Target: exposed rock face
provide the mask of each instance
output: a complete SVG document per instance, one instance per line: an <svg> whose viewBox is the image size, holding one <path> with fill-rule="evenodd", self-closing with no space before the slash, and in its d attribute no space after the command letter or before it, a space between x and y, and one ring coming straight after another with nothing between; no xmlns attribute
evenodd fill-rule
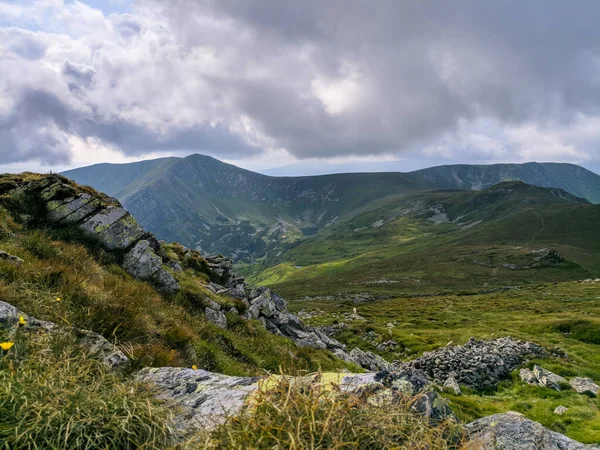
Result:
<svg viewBox="0 0 600 450"><path fill-rule="evenodd" d="M151 384L156 388L158 397L163 399L179 410L175 417L174 425L181 437L201 429L208 429L224 422L228 416L239 414L243 407L251 402L252 393L260 389L266 390L275 383L281 381L282 377L277 375L261 378L225 376L201 370L165 367L143 369L137 376L138 380ZM416 396L413 405L415 411L434 421L450 416L451 412L440 397L431 388L430 384L424 376L416 370L397 373L384 372L360 374L326 373L319 376L289 377L288 382L303 386L318 383L328 389L337 386L341 392L363 392L369 396L368 401L377 404L386 404L397 400L402 396Z"/></svg>
<svg viewBox="0 0 600 450"><path fill-rule="evenodd" d="M384 370L393 371L397 368L378 355L368 351L364 351L357 347L352 349L349 354L342 351L333 351L337 356L349 362L352 362L370 371L380 371Z"/></svg>
<svg viewBox="0 0 600 450"><path fill-rule="evenodd" d="M102 244L107 249L125 252L124 268L135 277L154 283L160 291L174 294L179 288L178 283L165 267L170 267L171 260L160 258L156 253L159 246L158 242L152 234L145 231L131 215L115 200L100 194L92 195L67 183L64 178L57 176L49 176L40 180L31 182L16 188L12 195L29 195L43 202L47 221L57 225L73 225Z"/></svg>
<svg viewBox="0 0 600 450"><path fill-rule="evenodd" d="M547 356L547 352L540 346L529 342L525 342L506 337L488 341L483 341L472 338L463 346L447 346L434 351L425 353L419 358L407 363L408 367L413 367L421 370L438 383L443 384L451 375L459 383L478 389L494 385L523 362L531 358L538 358Z"/></svg>
<svg viewBox="0 0 600 450"><path fill-rule="evenodd" d="M570 382L571 387L577 392L581 394L587 394L598 395L599 391L600 391L600 387L589 378L575 377Z"/></svg>
<svg viewBox="0 0 600 450"><path fill-rule="evenodd" d="M175 293L179 288L178 283L168 271L163 267L162 260L154 251L148 240L140 240L135 245L124 257L123 268L136 278L153 282L162 291L168 293Z"/></svg>
<svg viewBox="0 0 600 450"><path fill-rule="evenodd" d="M128 362L128 359L125 354L99 334L86 330L68 327L60 327L51 322L39 320L33 317L27 315L10 304L0 301L0 328L8 333L10 337L19 328L23 331L37 333L41 332L50 333L60 333L69 332L74 334L78 338L81 345L87 349L89 353L97 357L108 367L112 369L119 367ZM25 320L25 325L20 326L19 319L22 316Z"/></svg>
<svg viewBox="0 0 600 450"><path fill-rule="evenodd" d="M568 438L561 434L549 430L538 423L530 420L515 412L502 413L483 418L466 425L469 435L467 449L472 450L598 450L600 447L593 445L585 445Z"/></svg>
<svg viewBox="0 0 600 450"><path fill-rule="evenodd" d="M13 255L11 255L1 250L0 251L0 260L8 261L10 263L14 265L19 266L23 264L24 260L20 258Z"/></svg>

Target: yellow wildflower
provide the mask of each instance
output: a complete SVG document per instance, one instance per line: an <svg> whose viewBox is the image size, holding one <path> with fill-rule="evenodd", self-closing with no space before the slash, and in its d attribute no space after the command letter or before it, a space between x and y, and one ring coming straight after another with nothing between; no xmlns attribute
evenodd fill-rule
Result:
<svg viewBox="0 0 600 450"><path fill-rule="evenodd" d="M56 299L56 302L60 302L61 300L60 296L59 298L58 296Z"/></svg>
<svg viewBox="0 0 600 450"><path fill-rule="evenodd" d="M1 343L0 344L0 348L5 351L9 350L14 344L14 342L3 342Z"/></svg>
<svg viewBox="0 0 600 450"><path fill-rule="evenodd" d="M192 365L192 369L195 370L197 370L197 366L196 365Z"/></svg>
<svg viewBox="0 0 600 450"><path fill-rule="evenodd" d="M26 324L26 320L24 316L20 315L22 316L19 316L19 325L22 326Z"/></svg>

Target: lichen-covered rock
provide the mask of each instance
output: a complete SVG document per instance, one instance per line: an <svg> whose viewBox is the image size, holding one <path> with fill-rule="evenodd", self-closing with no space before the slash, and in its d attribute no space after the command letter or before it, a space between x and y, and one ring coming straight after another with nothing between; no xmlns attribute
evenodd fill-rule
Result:
<svg viewBox="0 0 600 450"><path fill-rule="evenodd" d="M566 379L548 370L544 369L539 366L535 365L532 371L535 376L537 380L539 385L553 389L557 391L562 390L562 385L569 385Z"/></svg>
<svg viewBox="0 0 600 450"><path fill-rule="evenodd" d="M0 260L6 261L16 266L21 266L24 262L24 260L16 256L10 254L1 250L0 251Z"/></svg>
<svg viewBox="0 0 600 450"><path fill-rule="evenodd" d="M475 421L465 426L468 432L467 450L599 450L600 446L582 444L563 435L549 430L540 424L528 419L520 413L511 412L489 416Z"/></svg>
<svg viewBox="0 0 600 450"><path fill-rule="evenodd" d="M223 329L227 329L227 320L225 315L221 311L206 307L205 314L208 321L219 327Z"/></svg>
<svg viewBox="0 0 600 450"><path fill-rule="evenodd" d="M162 260L154 251L147 240L141 240L124 256L123 268L136 278L149 281L154 282L159 290L168 293L174 293L179 289L179 285L172 275L165 270L162 264Z"/></svg>
<svg viewBox="0 0 600 450"><path fill-rule="evenodd" d="M524 368L519 371L519 376L521 380L529 384L534 385L538 384L538 381L535 375L531 370L527 368Z"/></svg>
<svg viewBox="0 0 600 450"><path fill-rule="evenodd" d="M81 225L82 230L98 240L109 249L126 249L143 237L146 233L133 217L124 208L111 206L98 212L84 221Z"/></svg>
<svg viewBox="0 0 600 450"><path fill-rule="evenodd" d="M600 388L594 381L589 378L576 377L572 379L569 383L573 389L577 392L581 394L587 394L598 395Z"/></svg>
<svg viewBox="0 0 600 450"><path fill-rule="evenodd" d="M71 333L78 338L80 344L92 355L96 356L108 367L112 369L119 367L127 363L128 359L122 351L112 344L102 336L94 332L71 327L60 327L51 322L40 320L26 314L15 307L5 302L0 301L0 328L10 336L19 328L22 332L45 333ZM20 317L24 317L25 325L21 325L19 321Z"/></svg>
<svg viewBox="0 0 600 450"><path fill-rule="evenodd" d="M46 208L48 212L48 220L52 222L70 223L76 223L95 212L95 211L101 207L101 202L89 194L82 194L77 197L60 200L51 201L46 204Z"/></svg>
<svg viewBox="0 0 600 450"><path fill-rule="evenodd" d="M251 406L253 393L259 390L267 391L283 380L299 388L304 388L318 383L321 388L335 392L364 394L371 403L383 405L403 400L408 396L416 396L412 403L414 411L434 421L448 417L452 414L441 398L432 390L430 385L423 375L414 370L404 373L371 373L361 374L339 373L326 373L301 377L292 377L273 375L261 378L227 376L202 370L163 367L143 369L137 376L138 381L147 383L154 388L158 398L162 399L172 406L175 412L173 425L181 438L199 430L212 428L225 422L227 418L239 414L245 406Z"/></svg>

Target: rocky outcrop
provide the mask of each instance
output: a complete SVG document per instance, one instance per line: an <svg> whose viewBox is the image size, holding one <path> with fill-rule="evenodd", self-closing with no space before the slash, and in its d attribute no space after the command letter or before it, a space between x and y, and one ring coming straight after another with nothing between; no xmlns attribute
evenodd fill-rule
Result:
<svg viewBox="0 0 600 450"><path fill-rule="evenodd" d="M344 393L359 392L368 394L368 401L374 404L386 404L407 396L414 397L412 404L413 410L433 421L441 420L452 415L442 398L437 395L426 378L416 370L396 373L385 372L360 374L340 373L327 373L302 377L288 377L276 375L260 378L227 376L201 370L166 367L144 369L136 376L139 381L147 383L155 389L158 396L179 412L175 415L174 426L181 437L198 430L210 428L222 423L229 417L239 414L245 406L251 406L253 392L260 390L266 390L284 379L294 385L305 387L318 383L323 388Z"/></svg>
<svg viewBox="0 0 600 450"><path fill-rule="evenodd" d="M115 369L127 363L128 359L125 354L99 334L93 332L72 327L60 327L51 322L39 320L26 314L15 307L5 302L0 301L0 329L7 334L9 341L18 330L27 333L71 333L78 339L79 343L83 347L92 355L100 359L108 368Z"/></svg>
<svg viewBox="0 0 600 450"><path fill-rule="evenodd" d="M160 246L159 242L152 234L145 231L131 215L117 200L97 193L93 195L84 189L77 187L61 176L51 175L36 181L32 181L19 185L15 183L11 192L15 197L28 196L41 204L41 208L45 211L45 220L58 226L73 225L89 237L103 245L107 250L123 252L123 267L134 277L151 282L160 290L166 293L174 293L179 289L179 285L166 267L171 267L169 258L164 259L157 255ZM31 217L30 220L41 220L41 217Z"/></svg>
<svg viewBox="0 0 600 450"><path fill-rule="evenodd" d="M502 413L483 418L466 425L468 436L468 443L466 447L469 450L599 450L600 446L582 444L563 435L549 430L540 424L528 419L521 414L514 412Z"/></svg>
<svg viewBox="0 0 600 450"><path fill-rule="evenodd" d="M18 257L5 252L1 250L0 251L0 260L6 261L16 266L20 266L23 264L24 260Z"/></svg>
<svg viewBox="0 0 600 450"><path fill-rule="evenodd" d="M526 360L548 356L547 352L540 346L532 343L516 340L508 337L488 341L478 340L472 338L463 346L447 346L431 352L424 353L421 357L410 362L406 365L421 370L438 383L443 384L449 377L453 377L457 382L478 389L482 389L494 385Z"/></svg>

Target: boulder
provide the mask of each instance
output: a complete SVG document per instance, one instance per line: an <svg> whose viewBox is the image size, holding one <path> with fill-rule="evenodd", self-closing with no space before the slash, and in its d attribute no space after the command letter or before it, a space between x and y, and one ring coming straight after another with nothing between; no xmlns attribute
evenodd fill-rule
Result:
<svg viewBox="0 0 600 450"><path fill-rule="evenodd" d="M536 378L539 385L553 389L557 391L562 390L562 385L569 385L566 379L548 370L544 369L539 366L535 365L532 371Z"/></svg>
<svg viewBox="0 0 600 450"><path fill-rule="evenodd" d="M51 201L46 204L46 208L48 212L47 219L52 222L70 223L76 223L93 213L101 207L101 202L89 194L82 194L77 197L60 200Z"/></svg>
<svg viewBox="0 0 600 450"><path fill-rule="evenodd" d="M598 395L600 388L594 381L589 378L576 377L572 379L569 383L573 389L577 392L581 394L587 394Z"/></svg>
<svg viewBox="0 0 600 450"><path fill-rule="evenodd" d="M568 410L569 409L564 406L560 405L554 409L553 413L558 415L562 415L568 411Z"/></svg>
<svg viewBox="0 0 600 450"><path fill-rule="evenodd" d="M521 380L529 384L533 385L537 385L538 381L535 375L531 370L527 368L524 368L519 371L519 376Z"/></svg>
<svg viewBox="0 0 600 450"><path fill-rule="evenodd" d="M10 254L1 250L0 251L0 260L6 261L16 266L21 266L24 262L24 260L16 256Z"/></svg>
<svg viewBox="0 0 600 450"><path fill-rule="evenodd" d="M368 351L364 351L357 347L350 351L348 360L355 363L364 368L371 371L380 371L384 370L388 371L393 372L395 369L394 365L390 363L378 355Z"/></svg>
<svg viewBox="0 0 600 450"><path fill-rule="evenodd" d="M223 329L227 329L227 320L225 315L221 311L206 307L205 314L208 321L219 327Z"/></svg>
<svg viewBox="0 0 600 450"><path fill-rule="evenodd" d="M540 424L528 419L520 413L511 412L484 417L465 426L468 433L466 449L471 450L600 450L599 446L582 444L556 432L551 431Z"/></svg>

